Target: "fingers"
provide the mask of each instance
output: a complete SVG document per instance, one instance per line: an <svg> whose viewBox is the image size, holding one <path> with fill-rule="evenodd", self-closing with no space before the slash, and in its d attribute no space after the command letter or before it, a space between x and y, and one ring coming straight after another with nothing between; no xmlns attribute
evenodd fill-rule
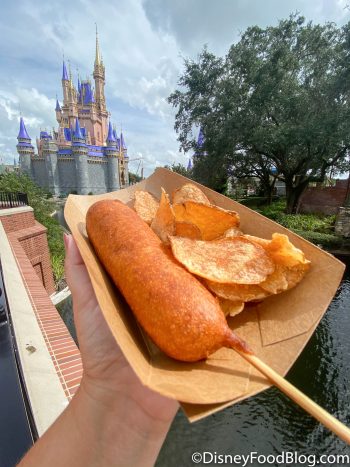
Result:
<svg viewBox="0 0 350 467"><path fill-rule="evenodd" d="M64 236L64 241L66 249L67 257L69 261L72 266L77 266L84 265L84 263L78 248L72 235L69 235L65 233Z"/></svg>
<svg viewBox="0 0 350 467"><path fill-rule="evenodd" d="M71 291L74 296L79 296L86 286L87 287L91 288L91 284L90 279L83 260L74 239L71 235L64 234L64 240L66 252L65 265L66 280Z"/></svg>

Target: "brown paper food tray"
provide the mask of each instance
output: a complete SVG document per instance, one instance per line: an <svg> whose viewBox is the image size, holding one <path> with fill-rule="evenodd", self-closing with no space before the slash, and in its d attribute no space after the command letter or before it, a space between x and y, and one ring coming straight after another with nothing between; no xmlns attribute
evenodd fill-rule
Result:
<svg viewBox="0 0 350 467"><path fill-rule="evenodd" d="M162 168L158 168L150 177L131 187L115 192L92 196L69 195L65 208L65 217L85 262L99 303L106 320L116 340L143 384L162 394L179 400L190 421L195 421L253 395L271 386L269 381L231 349L221 349L204 361L196 363L183 363L167 358L142 332L124 299L113 285L93 251L86 234L85 219L89 206L100 199L118 199L132 206L133 194L136 190L147 190L159 200L162 187L170 194L189 179ZM248 305L243 313L229 320L229 326L248 342L258 356L282 375L286 374L308 341L326 310L336 291L344 271L344 265L334 257L274 222L238 203L203 186L199 185L213 203L224 208L237 211L241 218L241 227L244 233L270 239L273 232L286 233L292 242L304 251L306 256L311 262L311 269L299 285L287 292L271 297L256 305Z"/></svg>

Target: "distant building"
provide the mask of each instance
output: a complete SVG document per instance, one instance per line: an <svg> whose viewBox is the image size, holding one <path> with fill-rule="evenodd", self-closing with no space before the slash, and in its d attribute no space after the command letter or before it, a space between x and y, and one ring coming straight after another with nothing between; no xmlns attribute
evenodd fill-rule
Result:
<svg viewBox="0 0 350 467"><path fill-rule="evenodd" d="M21 173L27 173L39 185L57 196L75 192L79 194L100 193L117 190L129 185L127 149L122 131L117 137L116 130L108 120L109 114L107 110L104 91L105 79L105 68L100 54L98 37L96 32L96 50L93 75L95 88L93 88L89 79L80 81L78 76L77 88L73 85L72 76L69 69L69 76L64 60L62 74L63 105L56 98L56 118L59 125L52 133L42 131L36 141L37 149L36 155L24 122L21 116L17 148L19 155Z"/></svg>

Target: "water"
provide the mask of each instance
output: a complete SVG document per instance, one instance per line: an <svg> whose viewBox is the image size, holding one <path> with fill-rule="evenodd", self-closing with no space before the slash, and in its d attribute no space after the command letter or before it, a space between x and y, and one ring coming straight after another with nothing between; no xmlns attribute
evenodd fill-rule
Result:
<svg viewBox="0 0 350 467"><path fill-rule="evenodd" d="M279 454L283 451L296 451L302 454L319 456L323 454L350 454L350 448L343 442L298 407L274 387L262 393L193 424L189 423L181 411L177 414L158 458L157 467L194 466L191 457L193 452L211 451L220 454L237 454L246 455L253 451L264 455ZM350 267L347 271L335 297L313 336L288 374L286 378L312 399L350 427ZM292 465L306 465L300 462Z"/></svg>
<svg viewBox="0 0 350 467"><path fill-rule="evenodd" d="M61 226L62 226L67 230L69 230L69 228L65 220L64 215L64 205L57 208L57 209L54 217L57 219Z"/></svg>
<svg viewBox="0 0 350 467"><path fill-rule="evenodd" d="M157 467L195 466L191 459L191 453L207 451L219 454L233 454L248 455L252 450L262 455L277 455L284 451L296 451L300 454L321 456L323 454L346 454L350 456L350 448L292 402L277 389L273 388L193 424L189 423L181 411L176 416L156 463ZM349 264L344 278L330 306L311 339L287 376L289 381L348 426L350 425L350 270ZM62 210L57 217L62 224L63 215ZM308 464L294 463L288 465L299 466ZM347 464L332 463L335 466ZM268 465L279 465L274 463Z"/></svg>

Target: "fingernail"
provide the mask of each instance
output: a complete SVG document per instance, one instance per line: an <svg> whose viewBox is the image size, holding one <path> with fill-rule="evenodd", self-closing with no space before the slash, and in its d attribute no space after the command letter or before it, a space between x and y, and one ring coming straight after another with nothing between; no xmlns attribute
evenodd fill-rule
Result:
<svg viewBox="0 0 350 467"><path fill-rule="evenodd" d="M69 243L70 239L70 235L69 235L65 233L64 233L63 237L66 251L68 251Z"/></svg>

